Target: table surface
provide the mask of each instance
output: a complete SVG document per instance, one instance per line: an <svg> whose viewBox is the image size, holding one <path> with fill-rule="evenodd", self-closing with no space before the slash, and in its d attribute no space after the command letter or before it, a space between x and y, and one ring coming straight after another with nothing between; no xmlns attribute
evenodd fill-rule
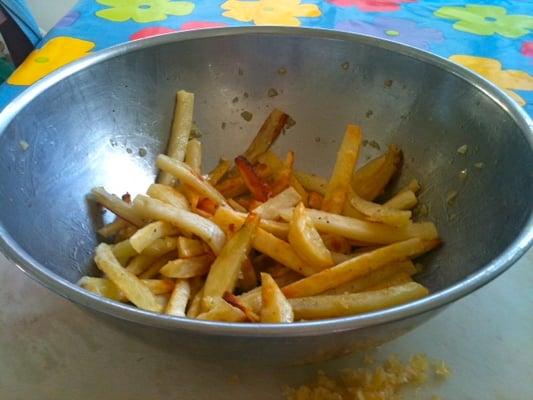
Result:
<svg viewBox="0 0 533 400"><path fill-rule="evenodd" d="M230 1L110 0L82 0L56 26L17 72L0 89L0 109L27 87L56 69L90 53L116 44L164 33L209 27L263 24L317 27L364 33L404 43L427 50L471 68L498 85L533 114L533 2L526 0L507 1L485 0L480 7L471 1L417 0L278 0ZM357 357L353 356L318 365L277 369L228 366L221 360L206 363L168 353L101 322L98 318L41 287L0 256L0 396L1 400L122 399L245 399L279 399L281 385L296 385L309 379L318 368L332 372L344 367L357 366ZM397 354L404 357L421 352L447 361L455 372L447 382L426 388L424 399L435 393L449 399L530 399L533 392L533 290L533 250L493 283L451 306L420 328L378 350L378 356ZM232 383L237 373L239 383Z"/></svg>

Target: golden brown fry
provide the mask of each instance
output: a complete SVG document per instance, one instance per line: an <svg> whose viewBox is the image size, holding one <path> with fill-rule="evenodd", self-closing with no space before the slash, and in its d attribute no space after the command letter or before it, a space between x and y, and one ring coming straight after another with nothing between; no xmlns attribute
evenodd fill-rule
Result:
<svg viewBox="0 0 533 400"><path fill-rule="evenodd" d="M258 228L253 242L253 246L257 251L261 252L289 268L303 275L308 276L313 274L316 271L305 264L296 254L289 244L264 230L262 228ZM236 212L226 207L220 207L214 215L213 220L223 229L227 231L231 231L238 228L242 225L244 218Z"/></svg>
<svg viewBox="0 0 533 400"><path fill-rule="evenodd" d="M109 193L102 187L96 187L91 190L91 194L97 202L121 218L127 221L137 227L141 227L145 225L144 219L136 213L132 206L115 195Z"/></svg>
<svg viewBox="0 0 533 400"><path fill-rule="evenodd" d="M197 203L196 208L196 212L199 213L203 213L203 216L207 217L211 217L216 211L216 209L218 206L214 201L208 198L201 198Z"/></svg>
<svg viewBox="0 0 533 400"><path fill-rule="evenodd" d="M202 163L202 145L200 141L196 139L191 139L187 144L185 158L185 162L191 169L196 175L201 175L202 171L201 167Z"/></svg>
<svg viewBox="0 0 533 400"><path fill-rule="evenodd" d="M309 208L311 208L319 210L322 208L323 196L316 192L312 191L309 194L308 200Z"/></svg>
<svg viewBox="0 0 533 400"><path fill-rule="evenodd" d="M173 206L181 209L188 210L189 208L189 203L185 195L176 189L172 187L160 184L151 184L147 191L148 196L156 199Z"/></svg>
<svg viewBox="0 0 533 400"><path fill-rule="evenodd" d="M215 201L218 204L226 204L226 200L218 191L199 175L195 173L188 165L183 162L173 159L165 155L161 154L156 158L156 165L162 170L170 174L181 181L180 182L190 187L200 194Z"/></svg>
<svg viewBox="0 0 533 400"><path fill-rule="evenodd" d="M192 298L192 300L189 305L187 309L186 316L190 318L195 318L200 314L201 302L201 301L203 297L203 285Z"/></svg>
<svg viewBox="0 0 533 400"><path fill-rule="evenodd" d="M218 164L217 165L208 175L207 180L211 185L216 186L218 183L226 174L230 169L231 168L231 164L228 160L224 159L220 159Z"/></svg>
<svg viewBox="0 0 533 400"><path fill-rule="evenodd" d="M408 210L414 208L418 202L418 200L414 192L410 190L406 190L397 194L382 205L391 209L402 210Z"/></svg>
<svg viewBox="0 0 533 400"><path fill-rule="evenodd" d="M420 239L410 239L405 241L389 245L364 254L296 282L287 286L282 289L285 295L289 298L310 296L324 292L329 289L337 287L358 277L366 275L388 264L402 260L409 257L415 257L436 247L440 242L436 240L430 241L424 241Z"/></svg>
<svg viewBox="0 0 533 400"><path fill-rule="evenodd" d="M154 256L148 256L144 254L140 254L131 259L131 260L127 265L126 270L135 275L139 275L148 269L152 265L156 262L158 257Z"/></svg>
<svg viewBox="0 0 533 400"><path fill-rule="evenodd" d="M337 155L336 163L326 189L322 206L322 210L333 213L339 214L343 211L348 195L353 171L357 162L360 147L362 139L362 133L360 127L355 125L348 125L341 145Z"/></svg>
<svg viewBox="0 0 533 400"><path fill-rule="evenodd" d="M243 154L244 157L253 163L257 160L259 156L269 150L279 136L288 120L289 116L278 109L274 109L270 114L262 125L259 131L250 145Z"/></svg>
<svg viewBox="0 0 533 400"><path fill-rule="evenodd" d="M247 213L247 209L238 203L238 202L231 198L230 198L226 200L229 202L227 203L231 206L230 207L239 212Z"/></svg>
<svg viewBox="0 0 533 400"><path fill-rule="evenodd" d="M315 228L311 219L307 216L305 208L301 202L294 210L292 219L290 223L289 235L288 236L289 242L293 249L301 259L314 269L320 271L333 265L333 261L330 252L326 247L319 234Z"/></svg>
<svg viewBox="0 0 533 400"><path fill-rule="evenodd" d="M250 308L238 297L231 293L227 292L223 295L223 299L231 305L241 310L247 317L248 321L253 322L260 322L260 317Z"/></svg>
<svg viewBox="0 0 533 400"><path fill-rule="evenodd" d="M133 202L135 210L141 214L149 218L168 222L177 227L184 232L190 233L196 235L208 244L215 254L219 253L225 242L225 234L216 224L205 218L191 212L173 207L158 200L144 196L138 195Z"/></svg>
<svg viewBox="0 0 533 400"><path fill-rule="evenodd" d="M411 212L409 211L399 210L365 200L354 193L350 200L351 204L355 209L366 217L366 219L375 222L380 222L390 226L401 227L408 225L411 221Z"/></svg>
<svg viewBox="0 0 533 400"><path fill-rule="evenodd" d="M177 244L178 254L180 258L187 258L201 255L206 253L206 249L201 241L180 236L177 240Z"/></svg>
<svg viewBox="0 0 533 400"><path fill-rule="evenodd" d="M132 246L128 238L111 246L114 255L120 263L120 264L125 265L130 258L135 256L138 254Z"/></svg>
<svg viewBox="0 0 533 400"><path fill-rule="evenodd" d="M184 279L202 276L206 275L209 271L210 267L213 262L213 257L207 254L199 256L182 259L171 260L164 266L160 269L159 273L164 276L170 278L175 278Z"/></svg>
<svg viewBox="0 0 533 400"><path fill-rule="evenodd" d="M168 263L171 260L175 258L175 254L165 254L165 255L156 260L151 266L139 275L139 278L144 279L151 279L157 276L162 267Z"/></svg>
<svg viewBox="0 0 533 400"><path fill-rule="evenodd" d="M231 305L224 300L220 296L215 298L209 299L209 305L210 303L209 311L202 313L197 316L197 319L204 320L208 320L226 322L244 322L247 318L245 314L238 308Z"/></svg>
<svg viewBox="0 0 533 400"><path fill-rule="evenodd" d="M246 186L252 195L255 199L263 202L267 200L272 195L271 189L266 181L259 177L255 172L251 163L247 159L242 156L240 156L235 159L235 163L242 178Z"/></svg>
<svg viewBox="0 0 533 400"><path fill-rule="evenodd" d="M112 251L109 245L103 243L96 247L95 263L98 267L125 295L129 300L138 307L147 310L157 312L161 312L162 308L157 302L155 296L145 284L141 280L121 266Z"/></svg>
<svg viewBox="0 0 533 400"><path fill-rule="evenodd" d="M280 193L289 188L293 174L294 160L294 152L289 151L281 169L277 171L276 176L274 180L271 185L272 196L275 196Z"/></svg>
<svg viewBox="0 0 533 400"><path fill-rule="evenodd" d="M229 177L221 181L216 185L216 189L226 198L234 198L244 194L248 192L248 189L243 179L239 173L237 175ZM272 174L273 172L271 168L264 164L257 164L253 166L253 170L258 177L264 180L268 179Z"/></svg>
<svg viewBox="0 0 533 400"><path fill-rule="evenodd" d="M252 263L248 257L243 263L239 276L237 286L241 291L249 291L257 286L257 277L255 269Z"/></svg>
<svg viewBox="0 0 533 400"><path fill-rule="evenodd" d="M187 305L191 292L191 288L189 282L186 280L177 280L174 288L163 313L167 314L180 317L185 317L185 313Z"/></svg>
<svg viewBox="0 0 533 400"><path fill-rule="evenodd" d="M325 195L328 182L326 179L315 174L311 174L299 171L295 171L294 173L297 179L307 191L315 192L323 196Z"/></svg>
<svg viewBox="0 0 533 400"><path fill-rule="evenodd" d="M350 242L346 238L339 236L331 234L325 234L321 235L322 240L326 248L332 252L344 254L349 254L351 251L351 246Z"/></svg>
<svg viewBox="0 0 533 400"><path fill-rule="evenodd" d="M166 222L161 221L157 221L151 223L140 229L133 235L129 238L132 248L138 253L144 252L144 250L158 239L168 236L174 235L178 233L178 229L172 225Z"/></svg>
<svg viewBox="0 0 533 400"><path fill-rule="evenodd" d="M369 287L364 291L371 291L380 290L396 286L402 285L406 283L413 282L412 277L407 273L403 272L399 272L380 282L375 285Z"/></svg>
<svg viewBox="0 0 533 400"><path fill-rule="evenodd" d="M258 207L254 208L253 211L254 213L263 219L269 219L274 220L279 217L279 210L287 208L293 207L301 201L301 197L295 189L290 187L273 197Z"/></svg>
<svg viewBox="0 0 533 400"><path fill-rule="evenodd" d="M192 127L192 123L194 106L194 94L181 90L177 92L176 99L176 104L174 112L174 119L172 125L171 133L168 144L166 154L173 159L180 161L184 160L187 145ZM175 180L171 175L164 171L160 171L157 182L166 185L173 186Z"/></svg>
<svg viewBox="0 0 533 400"><path fill-rule="evenodd" d="M128 300L126 296L120 290L111 280L104 278L100 278L84 276L78 281L78 285L85 289L111 299L123 302ZM170 280L148 279L142 279L142 281L150 290L154 295L169 293L174 289L174 282Z"/></svg>
<svg viewBox="0 0 533 400"><path fill-rule="evenodd" d="M278 286L272 277L266 273L261 273L262 290L261 291L261 302L262 304L260 314L261 323L289 323L294 321L294 315L291 306Z"/></svg>
<svg viewBox="0 0 533 400"><path fill-rule="evenodd" d="M172 236L168 237L161 238L156 240L143 250L142 254L149 256L159 257L164 255L177 248L177 237Z"/></svg>
<svg viewBox="0 0 533 400"><path fill-rule="evenodd" d="M231 210L223 210L215 212L216 218L212 218L219 226L228 226L227 230L232 232L236 230L235 220L240 221L239 227L248 215L249 214L236 211ZM261 219L259 227L281 239L286 239L289 231L289 224L285 222L281 222L265 219ZM232 224L234 229L230 229Z"/></svg>
<svg viewBox="0 0 533 400"><path fill-rule="evenodd" d="M417 283L412 282L397 286L391 287L386 289L375 291L338 295L323 295L319 296L298 298L289 300L294 312L295 319L318 319L331 318L364 313L391 307L419 299L427 295L429 290Z"/></svg>
<svg viewBox="0 0 533 400"><path fill-rule="evenodd" d="M232 292L237 282L239 272L251 249L254 238L260 219L255 214L250 214L247 218L242 226L226 243L220 254L215 260L210 269L204 287L204 299L220 297L226 292ZM209 306L203 301L202 310L208 310Z"/></svg>
<svg viewBox="0 0 533 400"><path fill-rule="evenodd" d="M340 236L367 244L387 244L417 237L428 240L435 239L439 236L434 225L435 224L429 222L419 223L413 223L406 226L398 228L376 223L363 221L348 217L333 214L311 209L307 209L307 213L312 220L317 230L322 233L327 233ZM280 216L285 220L290 221L292 218L293 209L280 210Z"/></svg>

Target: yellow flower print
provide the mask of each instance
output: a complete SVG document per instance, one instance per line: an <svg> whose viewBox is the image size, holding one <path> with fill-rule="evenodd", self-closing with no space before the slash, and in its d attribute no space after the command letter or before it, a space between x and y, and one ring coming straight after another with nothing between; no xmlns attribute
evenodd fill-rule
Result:
<svg viewBox="0 0 533 400"><path fill-rule="evenodd" d="M95 45L93 42L83 40L70 37L56 37L47 42L42 48L34 50L10 77L7 82L12 85L16 85L27 86L32 84L59 68L80 58L88 54Z"/></svg>
<svg viewBox="0 0 533 400"><path fill-rule="evenodd" d="M298 17L319 17L321 12L318 6L314 4L301 4L301 0L262 0L252 1L228 0L220 7L226 11L222 15L243 22L248 22L253 21L255 25L275 25L300 26L301 23Z"/></svg>
<svg viewBox="0 0 533 400"><path fill-rule="evenodd" d="M449 59L472 70L498 86L522 106L526 104L525 100L512 90L518 90L533 91L533 77L526 72L517 70L503 70L502 65L498 60L487 58L464 55L453 55Z"/></svg>

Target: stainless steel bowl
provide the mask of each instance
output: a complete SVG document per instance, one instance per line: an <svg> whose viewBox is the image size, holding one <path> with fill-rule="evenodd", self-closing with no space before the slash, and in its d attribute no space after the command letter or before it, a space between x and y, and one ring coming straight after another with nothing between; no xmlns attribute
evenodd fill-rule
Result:
<svg viewBox="0 0 533 400"><path fill-rule="evenodd" d="M532 243L533 170L532 123L520 107L487 81L443 59L408 47L369 37L318 30L267 27L221 29L182 33L127 44L97 53L63 69L36 84L8 106L0 116L0 246L5 255L30 276L69 300L114 317L138 324L126 324L130 332L180 350L185 347L204 355L278 362L311 361L382 343L415 327L443 307L486 284L510 267ZM196 93L196 121L202 132L205 152L204 168L209 170L221 156L232 157L243 150L270 109L275 106L289 112L297 123L275 145L279 151L296 150L298 168L324 174L330 171L346 123L362 124L366 137L382 146L397 142L406 153L402 181L415 177L423 182L421 201L429 206L429 217L436 222L446 245L423 260L428 269L419 279L433 291L429 297L405 305L364 315L289 325L248 325L196 321L154 314L95 296L74 284L82 275L95 273L91 258L96 241L95 226L102 218L85 199L91 187L101 185L113 192L142 192L154 178L154 157L162 151L169 131L175 91L180 87ZM452 205L446 202L450 190L459 193ZM369 145L361 157L373 156L377 150ZM249 123L240 116L243 110L254 114ZM469 147L465 155L458 154L457 149L465 144ZM468 171L466 181L458 178L462 170ZM270 98L268 89L275 89L279 95ZM146 156L138 155L141 148L148 150ZM24 152L21 140L30 144Z"/></svg>

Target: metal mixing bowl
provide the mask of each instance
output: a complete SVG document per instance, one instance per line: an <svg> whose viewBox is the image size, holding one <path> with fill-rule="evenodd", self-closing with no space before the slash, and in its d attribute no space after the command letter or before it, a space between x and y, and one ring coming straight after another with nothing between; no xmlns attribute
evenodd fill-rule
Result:
<svg viewBox="0 0 533 400"><path fill-rule="evenodd" d="M0 246L5 255L34 279L75 303L136 324L127 324L133 335L149 327L147 336L167 345L215 355L272 361L309 361L375 345L408 331L447 305L489 282L510 267L532 243L533 166L532 123L518 105L488 82L447 60L401 45L368 37L327 31L289 28L233 28L180 33L127 44L98 53L60 70L27 90L0 115ZM95 227L102 218L85 198L92 186L104 186L113 193L142 193L155 176L154 157L164 150L171 121L175 91L182 88L197 93L195 119L203 135L205 171L213 167L220 156L232 157L242 152L274 105L290 114L297 123L280 138L276 151L294 149L299 169L328 175L347 122L361 124L367 139L376 141L382 148L392 142L402 147L406 158L401 182L416 177L423 183L421 202L429 206L429 218L437 223L445 245L422 260L427 269L419 278L433 294L416 302L381 311L350 317L288 325L230 324L183 319L150 313L93 295L74 284L82 276L96 273L91 259L96 242ZM376 145L364 148L362 160L377 153ZM451 205L446 200L451 190L459 193ZM243 110L254 114L250 122L241 117ZM457 148L468 145L466 155L458 154ZM467 170L466 181L458 178L462 170ZM279 94L270 98L268 89L274 89ZM30 144L24 152L21 140Z"/></svg>

